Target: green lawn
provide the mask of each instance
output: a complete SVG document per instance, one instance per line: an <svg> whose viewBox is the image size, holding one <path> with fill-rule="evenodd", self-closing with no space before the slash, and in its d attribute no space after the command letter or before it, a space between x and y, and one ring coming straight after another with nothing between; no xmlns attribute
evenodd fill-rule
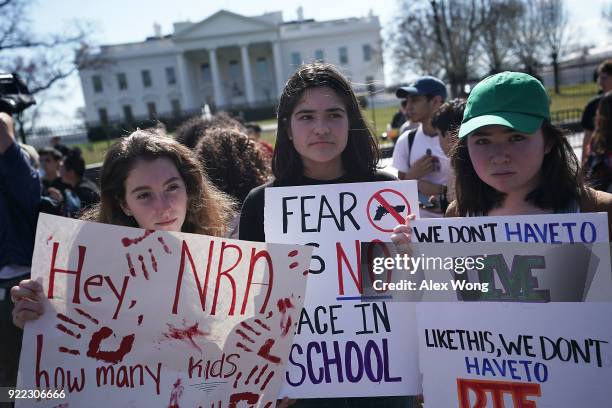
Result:
<svg viewBox="0 0 612 408"><path fill-rule="evenodd" d="M582 110L588 101L597 94L597 85L593 82L577 85L561 87L559 95L555 94L553 89L547 89L551 98L551 112L562 110L574 109L578 109ZM369 109L364 110L364 114L367 122L370 127L375 130L375 135L379 136L386 131L386 124L391 122L392 117L398 109L398 105L394 105L387 107L378 107L373 110ZM82 151L87 164L91 164L101 162L109 145L107 141L100 141L93 143L88 143L79 145ZM276 131L267 131L262 134L263 139L274 145L276 138ZM274 124L276 120L272 118L265 120L259 121L259 125L265 125Z"/></svg>
<svg viewBox="0 0 612 408"><path fill-rule="evenodd" d="M577 109L582 110L590 99L597 95L598 87L594 82L588 83L570 86L564 86L560 88L560 94L555 94L553 89L547 89L552 101L550 109L553 112L561 110Z"/></svg>

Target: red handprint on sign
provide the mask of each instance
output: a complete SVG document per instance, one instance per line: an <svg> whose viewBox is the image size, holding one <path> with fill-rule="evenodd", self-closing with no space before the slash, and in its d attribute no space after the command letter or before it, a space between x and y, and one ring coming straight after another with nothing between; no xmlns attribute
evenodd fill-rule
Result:
<svg viewBox="0 0 612 408"><path fill-rule="evenodd" d="M143 255L142 253L134 255L137 260L142 274L147 281L149 278L149 271L146 260L148 259L152 272L158 272L158 265L157 258L153 249L150 246L147 250L148 254ZM122 245L127 248L133 245L137 245L156 231L154 230L146 230L145 233L141 237L133 238L124 237L121 241ZM126 252L125 256L128 265L128 269L131 276L136 277L137 275L132 254ZM161 236L157 237L158 243L166 254L171 254L172 252Z"/></svg>
<svg viewBox="0 0 612 408"><path fill-rule="evenodd" d="M113 350L101 350L103 341L115 335L114 331L109 327L103 326L91 334L87 347L86 356L102 361L113 364L121 362L125 356L131 351L134 343L135 337L134 333L123 336L117 349ZM62 322L55 325L58 330L74 338L79 339L83 337L79 331L86 330L87 326L59 312L56 317ZM90 323L98 325L100 321L80 308L75 308L76 312ZM60 346L58 351L73 355L80 355L79 349L70 349L66 347ZM142 321L142 315L138 317L138 326ZM65 324L73 326L70 330Z"/></svg>

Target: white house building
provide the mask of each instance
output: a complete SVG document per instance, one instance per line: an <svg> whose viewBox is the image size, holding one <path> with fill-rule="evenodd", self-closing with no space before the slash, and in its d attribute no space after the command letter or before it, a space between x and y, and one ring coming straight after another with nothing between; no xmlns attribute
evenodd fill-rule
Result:
<svg viewBox="0 0 612 408"><path fill-rule="evenodd" d="M176 115L200 109L205 103L220 109L224 108L272 105L277 101L285 82L299 64L319 60L335 64L354 84L356 91L364 90L367 83L384 84L379 18L374 16L325 21L304 20L299 9L297 21L283 22L281 11L253 17L248 17L222 10L197 23L183 22L175 23L171 35L162 36L159 26L155 27L156 35L143 42L103 46L95 56L102 63L95 68L81 69L79 73L86 106L86 120L90 123L130 120L134 118Z"/></svg>

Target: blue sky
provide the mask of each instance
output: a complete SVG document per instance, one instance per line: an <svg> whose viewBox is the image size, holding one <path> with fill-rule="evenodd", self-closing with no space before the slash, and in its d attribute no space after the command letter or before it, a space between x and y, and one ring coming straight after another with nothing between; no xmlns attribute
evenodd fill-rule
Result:
<svg viewBox="0 0 612 408"><path fill-rule="evenodd" d="M371 11L380 17L383 29L389 26L397 10L397 2L393 0L353 0L346 2L323 0L311 0L307 2L296 0L218 0L214 1L178 0L108 0L104 1L70 0L37 0L32 8L31 20L35 29L41 32L60 32L74 21L91 23L95 30L95 39L98 45L141 41L153 34L153 23L160 23L163 34L171 34L173 22L188 20L195 22L199 21L221 9L225 9L248 16L274 11L282 11L285 21L296 19L296 9L302 5L304 12L304 17L325 20L339 18L365 16ZM584 0L565 0L571 17L572 26L587 43L597 44L607 40L605 28L600 17L602 6L612 0L589 0L586 8ZM65 101L60 104L48 105L46 114L41 117L41 121L51 126L65 125L74 121L75 110L84 104L79 82L75 75L67 84L65 91ZM391 76L391 65L387 64L385 71L387 82Z"/></svg>

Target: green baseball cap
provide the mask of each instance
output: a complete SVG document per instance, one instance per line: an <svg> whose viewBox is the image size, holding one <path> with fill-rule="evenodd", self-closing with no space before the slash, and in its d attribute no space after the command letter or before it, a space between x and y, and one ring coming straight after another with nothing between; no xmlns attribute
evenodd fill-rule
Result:
<svg viewBox="0 0 612 408"><path fill-rule="evenodd" d="M523 133L534 133L541 126L543 121L550 119L549 106L549 99L546 91L540 81L528 74L516 72L503 72L486 78L475 86L468 97L459 133L459 138L465 137L482 127L490 125L500 125L509 127Z"/></svg>

